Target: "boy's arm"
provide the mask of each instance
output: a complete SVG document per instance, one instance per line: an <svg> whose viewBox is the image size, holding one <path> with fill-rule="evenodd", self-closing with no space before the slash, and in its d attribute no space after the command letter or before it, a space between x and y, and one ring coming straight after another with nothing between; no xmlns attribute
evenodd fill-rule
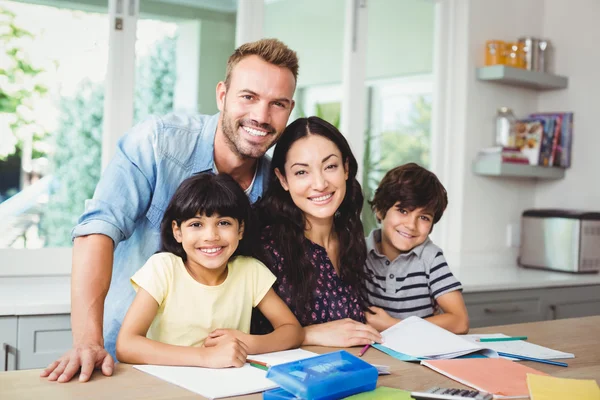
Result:
<svg viewBox="0 0 600 400"><path fill-rule="evenodd" d="M468 333L469 327L469 321L467 309L462 295L460 291L456 290L442 295L435 299L444 313L427 318L426 320L439 326L456 334L464 334Z"/></svg>
<svg viewBox="0 0 600 400"><path fill-rule="evenodd" d="M135 364L171 365L180 366L198 366L216 368L231 367L229 366L240 367L246 362L247 348L245 344L237 340L228 339L211 348L203 347L192 347L172 345L152 340L146 337L147 332L157 312L159 306L157 302L147 291L140 287L136 296L124 320L118 336L116 348L117 358L123 362Z"/></svg>
<svg viewBox="0 0 600 400"><path fill-rule="evenodd" d="M258 354L284 350L300 347L304 339L304 331L297 319L280 297L279 297L271 287L257 307L261 312L269 321L275 330L267 335L254 335L246 334L236 330L218 329L210 333L206 345L211 346L220 336L229 335L236 337L247 345L249 354Z"/></svg>

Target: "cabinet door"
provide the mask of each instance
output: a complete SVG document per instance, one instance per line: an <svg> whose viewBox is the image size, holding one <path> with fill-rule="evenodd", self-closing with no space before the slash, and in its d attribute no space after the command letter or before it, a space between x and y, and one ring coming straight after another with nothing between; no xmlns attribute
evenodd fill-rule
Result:
<svg viewBox="0 0 600 400"><path fill-rule="evenodd" d="M6 317L0 317L0 371L16 370L16 359L17 337L17 317L10 316Z"/></svg>
<svg viewBox="0 0 600 400"><path fill-rule="evenodd" d="M542 302L540 294L536 291L522 291L505 291L482 293L465 293L464 296L469 315L470 325L471 328L539 321L544 320L544 314L542 310Z"/></svg>
<svg viewBox="0 0 600 400"><path fill-rule="evenodd" d="M596 285L590 286L583 286L564 288L560 288L554 289L546 294L546 301L548 308L548 319L576 318L581 317L600 315L600 286Z"/></svg>
<svg viewBox="0 0 600 400"><path fill-rule="evenodd" d="M64 315L34 316L20 316L18 319L18 344L19 354L17 362L17 369L23 369L44 368L49 364L54 361L71 348L72 342L70 319L70 315Z"/></svg>

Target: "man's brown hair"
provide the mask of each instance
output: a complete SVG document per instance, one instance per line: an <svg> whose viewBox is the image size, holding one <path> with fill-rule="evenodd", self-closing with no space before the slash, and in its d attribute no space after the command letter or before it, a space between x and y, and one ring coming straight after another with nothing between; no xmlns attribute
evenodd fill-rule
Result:
<svg viewBox="0 0 600 400"><path fill-rule="evenodd" d="M276 66L289 69L293 74L295 81L297 81L298 69L298 60L296 52L290 49L282 42L276 39L262 39L257 41L243 44L235 50L228 60L226 70L225 84L228 88L233 68L244 58L255 54L265 61Z"/></svg>
<svg viewBox="0 0 600 400"><path fill-rule="evenodd" d="M415 163L409 163L394 168L386 173L375 192L374 198L370 203L373 211L380 213L381 218L384 218L389 209L399 202L400 207L411 211L418 208L423 208L428 212L433 213L433 224L437 223L441 218L448 203L447 193L444 187L439 180L436 175Z"/></svg>

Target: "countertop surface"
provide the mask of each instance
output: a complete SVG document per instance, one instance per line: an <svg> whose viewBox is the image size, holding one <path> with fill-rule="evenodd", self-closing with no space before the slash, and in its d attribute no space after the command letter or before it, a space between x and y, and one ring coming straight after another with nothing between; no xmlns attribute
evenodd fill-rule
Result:
<svg viewBox="0 0 600 400"><path fill-rule="evenodd" d="M546 270L522 268L515 265L508 265L504 266L489 266L478 268L473 267L453 269L453 272L461 282L465 293L510 290L549 288L594 285L600 285L600 274L596 273L592 274L580 274L550 271Z"/></svg>
<svg viewBox="0 0 600 400"><path fill-rule="evenodd" d="M593 285L600 285L600 274L575 274L520 268L513 265L502 266L490 266L478 268L454 268L453 272L463 284L464 292L469 293L509 290L534 289L558 287L567 287ZM21 277L0 277L0 316L19 315L70 314L70 275L44 277L39 276Z"/></svg>

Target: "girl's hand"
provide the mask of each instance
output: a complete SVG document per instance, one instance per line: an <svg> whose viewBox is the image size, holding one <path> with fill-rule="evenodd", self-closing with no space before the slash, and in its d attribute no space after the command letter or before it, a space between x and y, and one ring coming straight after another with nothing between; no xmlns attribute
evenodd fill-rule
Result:
<svg viewBox="0 0 600 400"><path fill-rule="evenodd" d="M377 330L371 326L347 318L345 319L318 324L305 327L305 338L304 345L316 345L334 347L349 347L383 342L381 336Z"/></svg>
<svg viewBox="0 0 600 400"><path fill-rule="evenodd" d="M246 362L248 352L248 348L244 342L230 335L223 335L213 338L206 338L203 351L207 361L202 365L211 368L223 368L234 367L238 368L243 366ZM208 339L212 340L207 344Z"/></svg>
<svg viewBox="0 0 600 400"><path fill-rule="evenodd" d="M238 330L230 329L217 329L207 335L209 336L205 339L204 346L207 347L211 347L216 345L219 341L226 337L236 339L244 343L246 347L251 343L249 343L251 335L242 332Z"/></svg>
<svg viewBox="0 0 600 400"><path fill-rule="evenodd" d="M368 308L374 313L365 312L365 316L368 324L376 329L381 332L381 331L385 330L399 322L400 322L400 319L397 319L391 316L384 310L378 307L373 306Z"/></svg>

